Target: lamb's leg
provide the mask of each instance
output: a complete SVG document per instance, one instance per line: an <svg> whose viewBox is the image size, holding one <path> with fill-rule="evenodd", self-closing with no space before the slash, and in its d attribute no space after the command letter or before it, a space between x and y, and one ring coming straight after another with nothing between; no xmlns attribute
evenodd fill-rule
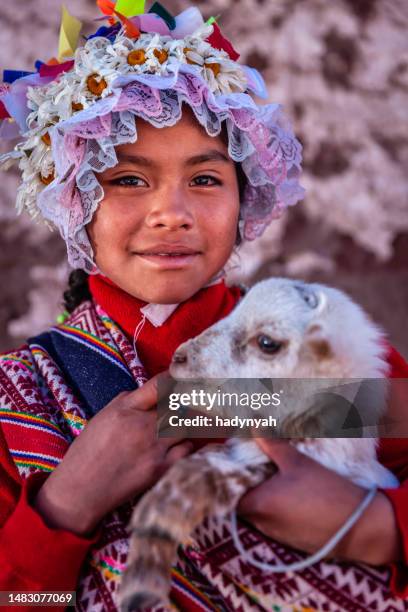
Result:
<svg viewBox="0 0 408 612"><path fill-rule="evenodd" d="M135 509L130 523L131 531L130 547L127 566L120 589L120 611L127 612L152 606L158 603L168 603L168 593L170 589L171 567L175 560L179 543L185 541L191 533L207 515L223 515L234 508L243 494L250 488L258 484L276 470L266 457L258 459L255 465L246 465L246 458L241 458L242 463L237 462L237 453L232 451L232 446L214 445L177 462L152 489L141 500Z"/></svg>

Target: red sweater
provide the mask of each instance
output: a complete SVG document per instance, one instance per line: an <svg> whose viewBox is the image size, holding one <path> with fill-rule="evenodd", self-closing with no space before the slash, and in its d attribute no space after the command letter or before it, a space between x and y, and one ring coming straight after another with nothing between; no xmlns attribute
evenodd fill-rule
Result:
<svg viewBox="0 0 408 612"><path fill-rule="evenodd" d="M0 527L0 591L63 591L75 591L81 566L89 548L98 538L99 532L88 538L77 536L71 532L48 527L42 518L32 507L31 500L47 477L48 473L35 473L22 482L9 451L0 425ZM379 450L379 457L382 463L396 474L401 482L401 488L384 491L393 504L404 548L404 561L393 565L391 588L394 594L408 599L408 438L402 439L382 439ZM408 365L395 349L390 349L388 360L392 368L391 376L397 378L408 378Z"/></svg>

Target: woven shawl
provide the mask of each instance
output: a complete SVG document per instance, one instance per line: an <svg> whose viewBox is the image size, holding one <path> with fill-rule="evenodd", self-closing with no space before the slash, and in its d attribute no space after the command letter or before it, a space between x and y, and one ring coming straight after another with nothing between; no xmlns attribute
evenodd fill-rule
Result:
<svg viewBox="0 0 408 612"><path fill-rule="evenodd" d="M121 330L98 305L88 301L80 305L65 322L34 338L14 352L0 356L0 422L15 463L23 479L36 471L52 471L62 459L70 443L79 435L89 419L122 391L135 389L146 380L146 374L133 348ZM292 611L300 609L357 612L376 609L399 612L405 610L404 601L393 598L388 588L389 574L387 569L351 564L320 563L295 575L267 575L241 561L233 545L227 519L211 519L204 522L193 534L188 544L179 547L177 562L173 568L171 600L177 610L257 611L261 610ZM117 610L117 592L128 551L127 526L133 508L128 502L104 518L101 538L90 548L77 585L77 610L89 612L109 612ZM240 523L240 536L245 546L265 561L291 563L304 557L301 553L267 538L247 524Z"/></svg>

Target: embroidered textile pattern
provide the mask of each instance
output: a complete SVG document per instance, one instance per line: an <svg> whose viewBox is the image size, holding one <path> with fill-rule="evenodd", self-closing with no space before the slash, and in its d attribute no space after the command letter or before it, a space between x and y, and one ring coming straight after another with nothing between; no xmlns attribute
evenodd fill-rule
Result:
<svg viewBox="0 0 408 612"><path fill-rule="evenodd" d="M66 336L55 330L36 338L12 353L0 356L0 422L20 473L24 477L42 470L49 471L61 461L69 445L84 427L92 411L102 408L111 398L97 396L92 405L87 396L80 398L73 390L74 382L82 375L78 355L82 355L91 365L95 375L95 388L104 387L99 381L109 376L125 387L131 379L110 355L119 355L138 384L145 380L143 368L126 337L101 309L86 301L75 310L64 325L79 333ZM189 543L179 549L177 564L172 573L171 600L176 609L259 612L268 610L287 612L306 608L331 612L364 612L369 609L403 612L405 603L393 598L388 589L388 571L369 567L321 563L294 576L285 575L268 576L241 561L233 545L228 520L206 521L195 531ZM128 547L126 526L132 511L132 504L126 504L104 519L103 535L90 551L79 580L77 594L77 610L85 612L112 612L117 610L116 596L118 584L127 557ZM301 554L264 537L258 531L240 524L240 536L246 548L267 562L292 562L301 558ZM72 353L76 371L67 360L60 362L60 354ZM83 331L89 343L79 342ZM36 428L36 436L32 435L32 427ZM113 395L120 391L115 386ZM68 375L72 383L67 384Z"/></svg>

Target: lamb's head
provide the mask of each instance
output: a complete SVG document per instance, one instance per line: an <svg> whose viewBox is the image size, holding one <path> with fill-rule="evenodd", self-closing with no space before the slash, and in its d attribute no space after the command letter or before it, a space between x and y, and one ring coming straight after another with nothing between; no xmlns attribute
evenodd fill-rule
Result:
<svg viewBox="0 0 408 612"><path fill-rule="evenodd" d="M383 333L369 319L363 310L341 291L319 284L307 284L301 281L279 278L275 278L260 282L250 289L231 314L217 323L197 337L181 345L174 354L170 370L171 375L176 378L230 378L291 377L372 378L386 375L386 366L384 359Z"/></svg>

